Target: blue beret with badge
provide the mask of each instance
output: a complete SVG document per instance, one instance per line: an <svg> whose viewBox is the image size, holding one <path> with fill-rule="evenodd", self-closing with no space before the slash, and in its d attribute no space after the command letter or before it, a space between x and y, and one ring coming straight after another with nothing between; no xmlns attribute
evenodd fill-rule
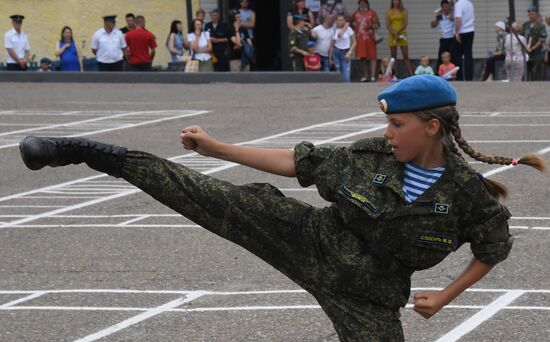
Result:
<svg viewBox="0 0 550 342"><path fill-rule="evenodd" d="M449 82L440 77L431 75L417 75L405 79L387 88L378 95L377 99L383 112L387 114L405 113L426 110L449 105L456 105L457 97L454 89Z"/></svg>

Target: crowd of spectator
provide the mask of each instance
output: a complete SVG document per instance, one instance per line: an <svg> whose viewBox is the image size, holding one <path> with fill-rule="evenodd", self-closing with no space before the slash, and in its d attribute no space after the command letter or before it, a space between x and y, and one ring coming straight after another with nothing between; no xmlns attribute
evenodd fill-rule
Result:
<svg viewBox="0 0 550 342"><path fill-rule="evenodd" d="M385 26L389 55L379 59L380 44L384 40L379 16L367 0L358 0L356 9L349 11L340 0L294 0L287 17L289 52L293 70L317 72L338 71L348 83L352 77L351 59L358 59L361 75L353 75L362 82L397 80L398 61L397 54L400 49L406 73L402 77L418 74L435 74L450 80L473 80L474 71L473 44L475 36L475 8L471 0L442 1L430 24L433 29L439 27L440 33L437 61L433 69L428 56L422 56L413 73L413 66L409 58L409 42L407 30L409 17L403 0L391 0L385 14ZM220 10L216 8L207 11L211 21L206 22L207 12L198 9L187 33L178 19L171 22L165 44L172 63L180 62L195 66L197 72L227 71L238 72L255 70L256 58L254 32L257 14L250 8L249 0L239 0L239 7L231 10L229 23L222 20ZM549 48L550 43L544 22L536 7L531 6L528 11L528 19L525 23L502 21L495 22L496 48L488 53L482 75L483 81L497 78L497 68L504 69L508 81L550 79ZM99 71L151 71L157 48L157 37L146 28L145 16L129 13L125 16L126 26L117 29L115 15L103 16L104 26L93 34L91 46ZM22 30L24 15L11 15L13 28L4 34L4 45L7 51L6 70L27 70L29 65L30 47L27 36ZM72 28L65 25L55 46L56 71L84 71L82 53L76 44ZM51 71L51 59L41 58L39 72ZM550 26L550 16L546 16L546 24ZM308 3L316 8L308 8Z"/></svg>
<svg viewBox="0 0 550 342"><path fill-rule="evenodd" d="M183 23L179 20L172 21L166 40L165 46L170 55L172 63L182 62L187 63L191 61L197 65L197 71L244 71L254 67L255 61L254 37L255 13L250 9L248 0L240 0L240 7L231 11L231 24L222 21L219 9L215 8L209 11L211 22L205 23L206 12L201 9L197 10L188 32L184 32ZM129 13L125 16L126 26L118 29L116 15L103 16L103 27L95 32L91 40L91 48L99 71L151 71L158 46L156 36L146 28L145 16ZM6 50L6 70L11 71L28 71L31 61L31 49L27 35L22 30L24 16L17 14L10 16L13 28L4 34L4 46ZM56 57L55 70L51 69L52 61L48 57L41 58L39 72L62 71L84 72L82 52L76 44L72 28L66 25L61 31L61 36L55 47L54 53Z"/></svg>
<svg viewBox="0 0 550 342"><path fill-rule="evenodd" d="M316 71L317 69L304 68L305 60L311 58L311 54L317 53L321 60L321 71L334 70L341 72L345 82L350 80L350 61L354 57L360 61L362 74L359 78L361 82L396 80L398 46L402 56L402 60L406 69L406 77L413 74L413 67L409 59L407 26L408 28L408 13L402 0L391 0L385 16L390 58L381 58L380 72L375 73L378 56L377 46L383 39L380 30L380 21L376 11L371 8L368 0L359 0L357 9L350 13L341 2L327 0L321 7L318 13L313 14L305 5L306 0L295 0L292 10L288 12L287 24L290 31L289 38L290 51L295 71ZM536 7L532 6L528 10L528 21L524 23L510 23L505 20L495 23L496 39L496 48L488 53L482 76L483 81L497 78L496 67L504 68L507 80L543 80L550 79L550 66L549 61L550 43L543 20ZM460 0L454 1L442 0L434 18L430 23L432 28L439 27L441 33L437 55L438 59L434 72L427 56L422 56L414 74L436 74L450 80L473 81L474 73L473 45L475 34L475 8L471 0ZM316 52L303 47L315 44ZM546 24L550 26L550 16L546 16ZM317 26L311 27L312 20L316 22ZM392 70L388 71L388 65Z"/></svg>

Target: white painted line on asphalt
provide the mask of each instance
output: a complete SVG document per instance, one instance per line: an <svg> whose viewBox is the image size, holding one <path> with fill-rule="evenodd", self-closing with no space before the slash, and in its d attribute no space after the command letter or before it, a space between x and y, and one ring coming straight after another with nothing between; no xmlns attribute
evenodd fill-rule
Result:
<svg viewBox="0 0 550 342"><path fill-rule="evenodd" d="M18 304L37 298L45 294L47 292L42 291L38 291L29 295L0 305L0 309L5 309Z"/></svg>
<svg viewBox="0 0 550 342"><path fill-rule="evenodd" d="M497 116L501 114L501 112L496 112L492 113L488 116L493 116L491 117Z"/></svg>
<svg viewBox="0 0 550 342"><path fill-rule="evenodd" d="M32 228L36 229L55 228L156 228L202 228L198 225L188 224L130 224L126 222L121 223L113 224L33 224L29 225L25 224L17 225L17 228ZM538 227L518 226L510 226L509 229L528 230L550 230L550 227L546 227L542 226ZM144 218L136 218L135 221L139 221ZM0 224L2 223L0 220Z"/></svg>
<svg viewBox="0 0 550 342"><path fill-rule="evenodd" d="M0 123L0 126L5 127L19 127L17 126L24 127L35 127L38 125L50 125L50 123L35 123L31 124L19 123Z"/></svg>
<svg viewBox="0 0 550 342"><path fill-rule="evenodd" d="M28 225L22 224L24 225L17 225L16 229L17 228L22 228L20 229L29 228L43 229L46 228L202 228L198 225L188 224L131 224L122 226L118 224L40 224Z"/></svg>
<svg viewBox="0 0 550 342"><path fill-rule="evenodd" d="M204 295L204 293L198 292L188 294L185 298L179 298L149 310L104 329L98 332L77 340L74 342L90 342L98 340L124 329L160 314L168 310L173 309L181 305L192 301Z"/></svg>
<svg viewBox="0 0 550 342"><path fill-rule="evenodd" d="M75 184L96 179L107 176L104 174L96 175L84 178L74 180L62 183L57 184L36 189L24 192L14 194L10 195L0 198L0 202L9 201L7 200L18 199L30 195L38 193L42 193L55 190L54 189L66 187Z"/></svg>
<svg viewBox="0 0 550 342"><path fill-rule="evenodd" d="M288 294L307 293L305 290L297 288L295 289L261 290L237 291L223 291L201 290L149 290L127 289L71 289L27 290L0 290L0 294L32 294L38 292L42 292L45 294L61 294L90 293L121 294L169 294L188 295L196 292L208 296L229 296L252 295L275 294ZM522 289L500 288L468 288L464 292L479 293L506 293L513 292L550 294L550 289ZM438 287L412 287L410 291L418 291L441 290L444 288Z"/></svg>
<svg viewBox="0 0 550 342"><path fill-rule="evenodd" d="M321 309L320 305L282 305L278 306L247 306L225 307L201 307L190 309L176 308L163 311L164 312L182 313L203 312L241 311L281 310L294 310L317 309ZM133 307L107 307L85 306L14 306L16 307L0 308L0 311L87 311L128 312L143 311L147 311L151 308ZM536 306L506 306L500 310L550 311L550 307ZM486 306L480 305L455 305L451 304L444 307L442 310L449 309L457 309L478 310L486 308ZM407 304L404 309L412 309L415 305Z"/></svg>
<svg viewBox="0 0 550 342"><path fill-rule="evenodd" d="M148 215L141 215L141 216L131 219L127 220L117 224L117 226L125 226L131 223L143 220L149 217Z"/></svg>
<svg viewBox="0 0 550 342"><path fill-rule="evenodd" d="M26 196L25 199L85 199L96 198L95 196Z"/></svg>
<svg viewBox="0 0 550 342"><path fill-rule="evenodd" d="M0 208L59 208L64 206L41 205L0 205Z"/></svg>
<svg viewBox="0 0 550 342"><path fill-rule="evenodd" d="M106 122L99 126L92 126L80 129L77 125L88 124L94 122L106 121L115 118L150 114L154 116L155 112L160 112L168 114L177 111L146 111L125 113L106 116L73 122L56 124L55 125L43 126L15 131L0 133L0 137L5 136L15 135L18 140L20 137L19 133L26 133L39 132L50 135L55 134L56 132L50 130L54 128L70 128L82 131L74 134L66 130L62 130L57 133L62 134L67 137L81 137L129 128L133 128L165 121L178 119L206 114L209 111L199 111L189 112L184 109L185 114L171 115L164 117L154 119L150 118L144 118L144 121L132 121L125 123L118 123L114 124ZM18 146L19 142L14 143L8 143L4 145L0 145L0 149Z"/></svg>
<svg viewBox="0 0 550 342"><path fill-rule="evenodd" d="M28 133L40 130L46 130L54 128L75 126L80 124L101 121L121 117L133 115L141 113L142 112L128 112L126 113L116 114L98 117L90 119L71 122L55 124L51 124L46 126L40 126L28 129L25 129L0 133L0 137L3 136L16 134L21 133Z"/></svg>
<svg viewBox="0 0 550 342"><path fill-rule="evenodd" d="M108 196L104 196L91 200L68 206L51 211L47 211L42 213L28 216L24 218L0 225L0 229L20 225L42 218L90 206L99 203L126 196L140 192L141 190L134 188L135 189L122 191ZM313 129L320 127L327 127L334 123L350 122L368 118L377 113L368 113L349 118L312 125L265 137L243 142L236 145L254 145L275 140L280 137ZM30 191L20 194L11 195L0 199L0 202L28 195L47 192L57 192L66 187L80 183L107 176L102 174L56 185ZM386 127L386 125L381 125L371 128L357 131L353 131L347 134L337 136L329 139L318 141L314 141L315 144L324 144L353 136L370 133ZM221 161L219 167L209 168L202 172L206 175L225 170L238 166L238 164ZM197 152L170 158L173 161L198 156Z"/></svg>
<svg viewBox="0 0 550 342"><path fill-rule="evenodd" d="M488 305L455 328L435 341L438 342L452 342L456 341L473 330L482 323L489 319L502 309L511 303L516 299L525 293L525 291L519 290L514 290L506 293L499 297Z"/></svg>
<svg viewBox="0 0 550 342"><path fill-rule="evenodd" d="M102 311L121 312L148 311L152 308L130 307L106 307L84 306L14 306L16 307L2 308L0 306L0 311L39 311ZM168 312L173 310L165 310L162 312Z"/></svg>
<svg viewBox="0 0 550 342"><path fill-rule="evenodd" d="M222 307L199 307L190 309L182 308L175 308L166 310L162 312L209 312L232 311L246 311L269 310L292 310L315 309L321 309L319 305L311 304L313 305L292 305L248 306ZM148 311L152 308L132 307L112 307L90 306L51 306L46 305L42 306L19 306L0 308L0 310L7 311L27 310L32 311L123 311L131 312L134 311ZM550 307L542 306L505 306L499 310L516 310L535 311L539 310L544 311L550 311ZM442 309L468 309L479 310L489 308L485 305L461 305L449 304ZM406 304L405 309L411 309L415 306L412 304Z"/></svg>
<svg viewBox="0 0 550 342"><path fill-rule="evenodd" d="M322 308L318 305L282 305L280 306L246 306L224 307L207 307L187 309L173 309L172 312L209 312L232 311L246 311L269 310L293 310L316 309Z"/></svg>
<svg viewBox="0 0 550 342"><path fill-rule="evenodd" d="M508 310L531 310L535 311L537 310L550 311L550 307L540 306L508 306L503 308L503 309Z"/></svg>

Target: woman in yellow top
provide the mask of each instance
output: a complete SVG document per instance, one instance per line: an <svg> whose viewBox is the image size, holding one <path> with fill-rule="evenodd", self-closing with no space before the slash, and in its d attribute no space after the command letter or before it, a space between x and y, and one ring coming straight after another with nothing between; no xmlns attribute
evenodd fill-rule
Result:
<svg viewBox="0 0 550 342"><path fill-rule="evenodd" d="M408 42L406 30L408 23L408 14L403 5L401 0L392 0L391 5L386 14L386 25L389 32L389 42L391 57L397 60L397 45L401 48L403 59L407 68L409 76L413 75L412 67L409 60L408 53ZM394 64L394 69L396 69L396 64Z"/></svg>

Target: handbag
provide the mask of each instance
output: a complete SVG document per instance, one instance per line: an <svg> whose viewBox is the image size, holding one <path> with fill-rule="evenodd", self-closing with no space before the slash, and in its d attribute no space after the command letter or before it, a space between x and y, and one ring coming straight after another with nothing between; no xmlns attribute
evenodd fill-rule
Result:
<svg viewBox="0 0 550 342"><path fill-rule="evenodd" d="M374 29L374 36L376 44L378 44L382 42L383 40L383 35L381 34L379 29L377 28L378 29Z"/></svg>
<svg viewBox="0 0 550 342"><path fill-rule="evenodd" d="M182 62L187 62L191 60L191 56L189 52L186 49L186 52L185 50L181 56L179 56L178 60Z"/></svg>
<svg viewBox="0 0 550 342"><path fill-rule="evenodd" d="M191 55L189 59L186 64L184 71L185 73L189 73L198 72L199 68L199 61L194 58L195 57L193 52L191 52Z"/></svg>

